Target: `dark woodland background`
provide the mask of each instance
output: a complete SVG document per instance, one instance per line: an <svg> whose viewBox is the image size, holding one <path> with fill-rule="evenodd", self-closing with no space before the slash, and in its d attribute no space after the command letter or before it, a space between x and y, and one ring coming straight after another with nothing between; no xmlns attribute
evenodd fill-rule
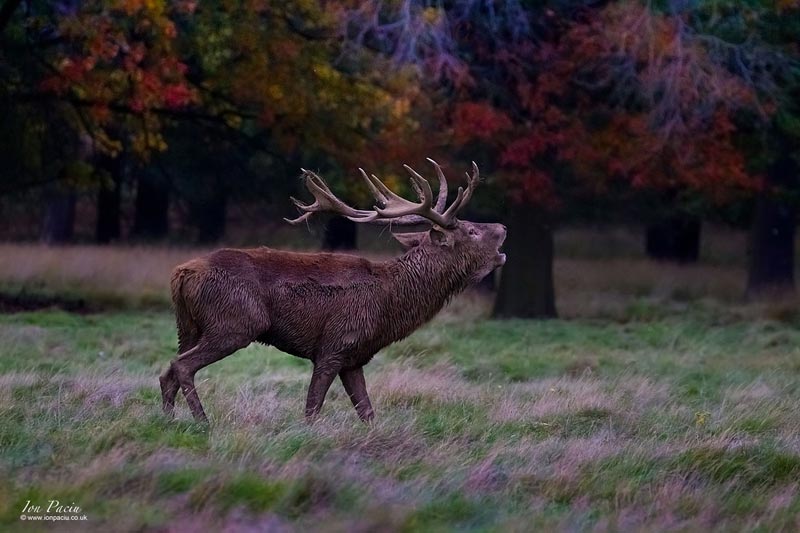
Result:
<svg viewBox="0 0 800 533"><path fill-rule="evenodd" d="M9 241L40 241L47 244L260 244L309 249L387 248L388 239L356 237L376 234L341 219L320 220L308 232L287 229L281 218L293 214L288 196L302 196L299 168L317 169L347 201L368 207L369 201L355 168L363 165L403 194L413 194L401 172L403 162L432 177L426 156L442 162L453 183L476 160L485 179L465 219L504 222L509 226L508 261L497 287L496 316L549 317L558 314L553 286L554 232L568 227L628 228L650 259L683 263L698 262L703 232L710 225L748 233L741 255L748 259L746 293L749 298L785 298L793 294L800 137L799 6L797 2L636 1L526 1L254 2L33 1L7 0L0 5L0 110L0 238Z"/></svg>

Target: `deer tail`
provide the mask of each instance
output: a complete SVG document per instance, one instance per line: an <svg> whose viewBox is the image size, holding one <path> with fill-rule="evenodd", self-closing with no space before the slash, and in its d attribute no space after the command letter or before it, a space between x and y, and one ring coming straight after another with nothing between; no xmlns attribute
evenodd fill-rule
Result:
<svg viewBox="0 0 800 533"><path fill-rule="evenodd" d="M193 276L194 270L180 266L173 271L171 282L171 296L176 319L176 323L179 343L179 354L183 353L196 345L199 339L200 332L196 321L192 315L185 296L185 285Z"/></svg>

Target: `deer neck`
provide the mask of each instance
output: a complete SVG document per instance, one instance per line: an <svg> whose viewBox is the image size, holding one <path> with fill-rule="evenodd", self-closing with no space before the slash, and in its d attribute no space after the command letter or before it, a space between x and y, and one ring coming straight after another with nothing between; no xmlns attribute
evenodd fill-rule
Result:
<svg viewBox="0 0 800 533"><path fill-rule="evenodd" d="M411 333L415 329L432 318L451 298L463 290L469 284L469 272L464 263L459 263L457 258L438 253L423 247L415 247L403 256L391 262L390 271L393 276L386 314L389 319L388 327L399 339Z"/></svg>

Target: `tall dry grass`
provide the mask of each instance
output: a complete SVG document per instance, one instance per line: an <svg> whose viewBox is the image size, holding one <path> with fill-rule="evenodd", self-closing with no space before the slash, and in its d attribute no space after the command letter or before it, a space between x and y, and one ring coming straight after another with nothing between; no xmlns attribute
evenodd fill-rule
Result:
<svg viewBox="0 0 800 533"><path fill-rule="evenodd" d="M701 263L684 266L650 261L641 254L641 233L625 228L610 229L567 229L558 233L555 272L556 293L560 314L565 317L598 317L619 319L657 307L666 310L695 302L709 302L726 306L743 304L746 274L744 263L744 240L741 234L713 227L704 233ZM7 244L0 244L0 286L5 286L7 291L44 291L56 295L70 295L108 306L169 305L168 285L172 268L181 262L208 252L212 248L151 246L95 246L87 245L52 247L35 244ZM372 238L368 252L356 252L374 259L385 259L397 253L390 248L388 235L364 232L363 239ZM457 301L472 307L475 298ZM483 298L484 314L488 313L490 302ZM782 307L796 308L795 302L789 302ZM381 246L375 245L376 239L382 240Z"/></svg>
<svg viewBox="0 0 800 533"><path fill-rule="evenodd" d="M0 244L0 283L14 290L46 290L51 293L76 295L91 300L132 304L168 304L170 271L177 265L189 259L208 252L210 248L175 248L152 246L92 246L88 245L53 247L34 244ZM700 264L687 266L665 264L634 257L620 258L557 258L555 266L555 278L558 302L564 316L614 316L625 311L634 300L648 299L657 302L709 299L728 304L741 301L744 290L745 272L741 266ZM384 259L388 254L372 253L366 255L376 259Z"/></svg>
<svg viewBox="0 0 800 533"><path fill-rule="evenodd" d="M558 257L579 258L644 258L644 231L642 227L619 226L601 226L599 227L569 227L560 229L554 237ZM719 265L745 265L747 256L747 235L744 231L711 224L704 224L701 231L700 260L704 263Z"/></svg>
<svg viewBox="0 0 800 533"><path fill-rule="evenodd" d="M14 287L25 288L45 288L54 292L67 292L84 294L88 297L103 295L138 301L151 299L164 300L169 290L170 271L176 265L208 250L159 247L75 246L61 246L55 247L32 244L0 244L0 282Z"/></svg>
<svg viewBox="0 0 800 533"><path fill-rule="evenodd" d="M632 305L660 306L665 308L684 305L689 302L705 301L724 305L743 304L745 273L741 267L700 264L683 266L656 262L644 259L627 258L623 259L562 259L555 262L555 280L558 305L562 315L569 317L617 317L630 311Z"/></svg>

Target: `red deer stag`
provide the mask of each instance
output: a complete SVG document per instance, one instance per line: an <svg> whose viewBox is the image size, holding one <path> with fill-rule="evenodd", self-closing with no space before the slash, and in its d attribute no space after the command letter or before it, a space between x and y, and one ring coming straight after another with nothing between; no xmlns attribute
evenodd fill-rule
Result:
<svg viewBox="0 0 800 533"><path fill-rule="evenodd" d="M480 178L476 164L465 188L459 188L454 202L447 208L447 182L440 166L431 159L440 182L436 204L428 181L406 165L420 202L412 202L394 194L378 178L359 169L379 205L370 210L353 209L335 196L319 175L303 169L304 183L316 200L309 206L291 198L303 214L289 223L297 224L322 211L336 213L359 223L403 225L432 224L428 232L393 234L409 251L399 258L378 262L342 254L285 252L266 248L244 249L223 249L177 266L172 275L171 286L179 339L179 354L160 377L164 413L173 417L176 394L180 387L196 420L208 422L193 382L197 371L257 341L312 361L313 370L305 408L306 418L313 419L320 411L329 388L338 374L361 419L368 421L375 416L366 391L363 368L380 349L403 338L433 317L452 297L473 282L480 280L505 262L505 255L499 252L507 232L501 224L480 224L458 220L455 215L467 204Z"/></svg>

